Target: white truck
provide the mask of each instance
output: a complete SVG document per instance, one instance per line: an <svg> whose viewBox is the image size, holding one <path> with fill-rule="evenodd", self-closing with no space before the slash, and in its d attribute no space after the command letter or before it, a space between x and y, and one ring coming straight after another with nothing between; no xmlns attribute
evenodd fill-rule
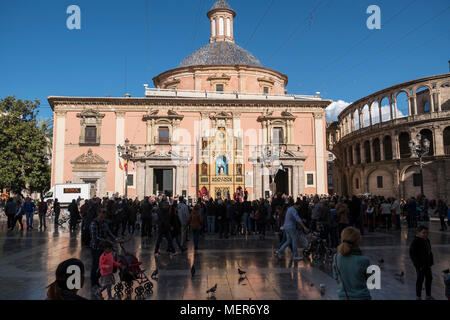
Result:
<svg viewBox="0 0 450 320"><path fill-rule="evenodd" d="M79 197L84 200L90 199L90 184L57 184L50 189L44 196L44 201L47 202L51 201L53 203L56 198L60 204L65 207L69 205L73 200L77 200Z"/></svg>

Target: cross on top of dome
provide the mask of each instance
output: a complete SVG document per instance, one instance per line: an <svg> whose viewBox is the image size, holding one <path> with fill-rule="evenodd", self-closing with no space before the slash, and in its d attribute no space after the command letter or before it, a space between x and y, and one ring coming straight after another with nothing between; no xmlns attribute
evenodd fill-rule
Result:
<svg viewBox="0 0 450 320"><path fill-rule="evenodd" d="M232 10L232 9L226 0L217 0L212 7L211 10L220 9L228 9Z"/></svg>

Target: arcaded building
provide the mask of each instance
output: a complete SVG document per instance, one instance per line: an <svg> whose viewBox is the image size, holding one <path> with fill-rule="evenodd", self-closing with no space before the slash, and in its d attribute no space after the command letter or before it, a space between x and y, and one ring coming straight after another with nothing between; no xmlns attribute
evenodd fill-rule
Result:
<svg viewBox="0 0 450 320"><path fill-rule="evenodd" d="M325 109L332 101L322 99L318 94L311 96L287 94L288 77L280 72L267 68L252 54L235 43L236 29L234 23L236 13L225 0L218 0L207 14L211 32L209 43L191 54L174 69L164 72L153 79L154 89L146 84L144 97L49 97L49 102L54 111L54 133L52 165L52 185L70 182L91 184L92 195L102 196L123 195L127 183L129 196L141 198L162 192L193 197L225 197L248 192L250 199L264 197L276 192L284 192L296 196L300 194L327 193L326 135ZM116 149L127 141L136 148L128 165L129 175L125 177L124 164Z"/></svg>
<svg viewBox="0 0 450 320"><path fill-rule="evenodd" d="M335 193L347 195L359 195L367 193L388 197L407 198L421 194L421 181L418 158L411 150L409 143L413 139L417 144L417 133L430 141L430 149L423 159L424 194L430 199L444 199L450 202L450 73L405 82L376 92L353 103L340 113L338 121L327 126L327 147L336 157L332 170ZM400 103L405 103L405 108L403 113L399 107Z"/></svg>

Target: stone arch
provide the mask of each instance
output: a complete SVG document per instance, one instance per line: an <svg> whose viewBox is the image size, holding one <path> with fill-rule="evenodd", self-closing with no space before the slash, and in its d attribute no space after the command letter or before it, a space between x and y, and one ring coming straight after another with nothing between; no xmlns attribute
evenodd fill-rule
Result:
<svg viewBox="0 0 450 320"><path fill-rule="evenodd" d="M428 139L430 142L430 148L428 154L424 156L433 156L434 154L434 145L433 132L429 129L422 129L420 132L421 136L422 134L422 139Z"/></svg>
<svg viewBox="0 0 450 320"><path fill-rule="evenodd" d="M378 107L379 105L379 104L377 100L371 102L371 110L372 120L372 124L376 124L380 122L379 111Z"/></svg>
<svg viewBox="0 0 450 320"><path fill-rule="evenodd" d="M446 97L447 97L445 101L445 95L444 97L443 95L442 88L445 88L445 90L449 90L450 92L450 81L446 81L442 83L441 83L439 87L440 89L441 87L441 92L440 94L442 98L441 103L441 110L444 111L450 111L450 99L448 94Z"/></svg>
<svg viewBox="0 0 450 320"><path fill-rule="evenodd" d="M394 178L392 173L386 168L381 168L377 167L370 171L367 175L367 181L368 191L373 195L388 197L391 197L394 193Z"/></svg>
<svg viewBox="0 0 450 320"><path fill-rule="evenodd" d="M431 111L431 87L427 85L420 85L414 89L414 92L416 96L416 100L417 110L418 114L430 113Z"/></svg>
<svg viewBox="0 0 450 320"><path fill-rule="evenodd" d="M421 192L420 183L419 184L416 182L420 182L420 171L419 166L414 165L410 165L405 167L402 171L401 177L401 181L400 181L403 186L403 197L407 199L414 196L415 197L419 196ZM438 199L438 194L436 179L437 179L435 170L429 166L425 166L423 170L424 187L424 191L425 195L428 199ZM416 178L413 176L416 175Z"/></svg>
<svg viewBox="0 0 450 320"><path fill-rule="evenodd" d="M390 99L387 97L385 97L380 100L381 102L381 122L392 120L391 118L390 111Z"/></svg>
<svg viewBox="0 0 450 320"><path fill-rule="evenodd" d="M392 139L390 135L388 135L383 138L383 147L384 159L387 160L393 160Z"/></svg>
<svg viewBox="0 0 450 320"><path fill-rule="evenodd" d="M411 157L411 151L409 145L410 138L410 134L407 132L401 132L399 135L399 140L400 158L402 159Z"/></svg>
<svg viewBox="0 0 450 320"><path fill-rule="evenodd" d="M354 129L355 131L360 129L359 113L359 109L357 108L355 108L355 110L353 112L354 121L355 125Z"/></svg>
<svg viewBox="0 0 450 320"><path fill-rule="evenodd" d="M370 126L370 122L369 105L367 104L366 103L362 109L363 115L363 127L368 127Z"/></svg>
<svg viewBox="0 0 450 320"><path fill-rule="evenodd" d="M407 91L403 90L399 90L395 95L395 99L397 106L397 119L410 116L409 105L408 99L409 95Z"/></svg>
<svg viewBox="0 0 450 320"><path fill-rule="evenodd" d="M370 141L366 140L364 143L364 154L365 162L367 163L371 163L372 161L372 157L371 150Z"/></svg>
<svg viewBox="0 0 450 320"><path fill-rule="evenodd" d="M380 140L379 138L375 138L372 143L373 147L373 156L374 162L379 162L381 159Z"/></svg>
<svg viewBox="0 0 450 320"><path fill-rule="evenodd" d="M359 143L358 142L355 146L355 162L357 165L361 164L361 144Z"/></svg>
<svg viewBox="0 0 450 320"><path fill-rule="evenodd" d="M450 155L450 126L449 126L445 128L443 132L444 150L445 155Z"/></svg>

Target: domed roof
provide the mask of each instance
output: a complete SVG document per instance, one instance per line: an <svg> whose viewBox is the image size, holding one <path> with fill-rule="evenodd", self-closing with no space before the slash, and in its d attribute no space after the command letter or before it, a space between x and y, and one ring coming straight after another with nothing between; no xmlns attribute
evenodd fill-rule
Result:
<svg viewBox="0 0 450 320"><path fill-rule="evenodd" d="M263 67L258 59L251 53L232 42L224 41L210 43L202 47L184 59L184 61L178 67L184 67L202 65L242 65Z"/></svg>

